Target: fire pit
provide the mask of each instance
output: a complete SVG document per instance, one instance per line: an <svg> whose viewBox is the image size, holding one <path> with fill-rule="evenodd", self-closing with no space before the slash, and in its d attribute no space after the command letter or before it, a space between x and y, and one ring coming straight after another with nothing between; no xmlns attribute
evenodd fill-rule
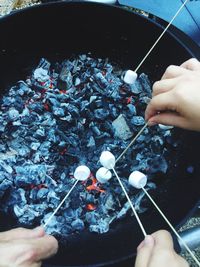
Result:
<svg viewBox="0 0 200 267"><path fill-rule="evenodd" d="M1 229L13 227L19 224L32 227L46 221L73 184L73 172L78 165L87 164L92 171L91 176L86 183L79 183L75 190L51 223L47 230L57 236L60 242L60 249L57 256L49 261L50 266L81 266L88 265L99 266L118 261L133 255L136 247L142 238L142 234L134 218L130 214L129 208L117 182L113 177L109 184L101 184L96 182L95 173L99 166L98 160L101 152L106 149L112 151L117 157L144 123L143 115L147 103L151 95L151 83L158 78L169 64L179 64L192 55L191 51L169 34L165 36L159 47L152 54L142 69L136 86L128 86L122 82L123 71L129 68L134 68L162 30L147 19L118 8L88 3L58 3L34 7L6 17L0 21L0 33L2 37L0 53L0 69L2 76L0 83L2 89L1 114L2 121L0 130L2 135L0 164L2 173L1 192L2 203L1 207L6 223L2 220ZM149 178L148 186L153 196L173 224L179 224L198 199L199 173L199 164L197 156L199 135L175 129L171 131L156 127L147 130L117 165L117 170L134 201L146 229L150 232L166 226L149 202L140 192L132 189L127 184L128 175L134 170L141 170L148 174ZM166 56L165 50L172 47ZM128 31L131 24L134 31Z"/></svg>

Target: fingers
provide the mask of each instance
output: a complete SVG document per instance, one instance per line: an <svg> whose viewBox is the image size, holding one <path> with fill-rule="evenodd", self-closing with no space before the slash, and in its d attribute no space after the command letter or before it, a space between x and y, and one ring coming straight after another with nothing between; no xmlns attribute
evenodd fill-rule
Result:
<svg viewBox="0 0 200 267"><path fill-rule="evenodd" d="M173 250L173 240L171 235L168 231L164 230L160 230L152 234L153 239L154 237L155 242L155 246L158 246L168 250L168 249Z"/></svg>
<svg viewBox="0 0 200 267"><path fill-rule="evenodd" d="M17 239L27 239L41 237L45 235L45 233L43 227L38 227L34 229L32 229L18 228L3 232L0 233L0 241L7 241Z"/></svg>
<svg viewBox="0 0 200 267"><path fill-rule="evenodd" d="M149 262L154 245L154 240L152 236L148 235L149 236L146 236L144 240L139 246L137 250L137 256L135 264L135 267L147 267Z"/></svg>
<svg viewBox="0 0 200 267"><path fill-rule="evenodd" d="M188 123L186 119L175 112L165 112L158 114L150 118L148 122L148 125L151 126L158 124L169 125L169 126L173 126L186 129L189 129L189 127Z"/></svg>
<svg viewBox="0 0 200 267"><path fill-rule="evenodd" d="M161 79L162 80L166 79L170 79L181 76L187 73L188 71L187 69L181 66L171 65L168 67L167 68Z"/></svg>
<svg viewBox="0 0 200 267"><path fill-rule="evenodd" d="M37 238L29 239L17 239L5 241L1 241L0 244L0 255L1 261L0 265L3 266L19 266L24 267L26 266L37 267L41 266L41 260L45 259L53 255L57 252L58 246L57 240L53 237L48 235L45 235L45 236Z"/></svg>
<svg viewBox="0 0 200 267"><path fill-rule="evenodd" d="M165 92L165 93L157 95L158 96L153 97L149 104L148 105L145 112L145 117L146 121L149 121L150 118L156 115L158 115L159 112L164 111L177 111L177 103L175 97L169 92ZM161 123L160 121L159 123Z"/></svg>
<svg viewBox="0 0 200 267"><path fill-rule="evenodd" d="M187 61L180 65L180 67L184 68L188 70L196 71L200 71L200 63L196 58L192 58L188 60Z"/></svg>
<svg viewBox="0 0 200 267"><path fill-rule="evenodd" d="M172 79L167 79L155 82L153 86L153 91L152 95L153 97L159 94L167 92L173 89L176 85L179 79L180 78L174 78Z"/></svg>

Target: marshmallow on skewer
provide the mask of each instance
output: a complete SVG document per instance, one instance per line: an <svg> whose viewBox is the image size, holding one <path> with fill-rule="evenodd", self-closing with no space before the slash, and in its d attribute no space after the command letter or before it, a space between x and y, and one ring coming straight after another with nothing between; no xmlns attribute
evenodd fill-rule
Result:
<svg viewBox="0 0 200 267"><path fill-rule="evenodd" d="M96 178L100 183L104 183L108 182L111 178L112 177L112 173L106 168L104 167L102 167L98 169L96 173Z"/></svg>
<svg viewBox="0 0 200 267"><path fill-rule="evenodd" d="M108 169L113 169L115 166L115 156L109 151L103 151L101 154L100 158L100 162L102 165L104 167Z"/></svg>
<svg viewBox="0 0 200 267"><path fill-rule="evenodd" d="M134 84L138 76L136 72L131 70L127 70L125 74L123 79L125 83L130 84Z"/></svg>
<svg viewBox="0 0 200 267"><path fill-rule="evenodd" d="M145 186L147 182L147 176L141 172L138 171L134 171L130 174L129 179L129 184L138 189L142 189L141 188L145 187Z"/></svg>
<svg viewBox="0 0 200 267"><path fill-rule="evenodd" d="M74 178L80 181L84 181L88 178L89 178L91 172L89 168L87 166L83 165L79 166L75 169L74 175Z"/></svg>

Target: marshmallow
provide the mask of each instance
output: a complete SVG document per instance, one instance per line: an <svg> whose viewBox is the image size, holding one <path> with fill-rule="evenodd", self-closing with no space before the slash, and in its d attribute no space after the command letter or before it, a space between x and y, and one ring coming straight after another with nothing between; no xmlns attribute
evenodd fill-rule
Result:
<svg viewBox="0 0 200 267"><path fill-rule="evenodd" d="M100 162L102 165L104 167L108 169L111 169L115 167L115 157L111 152L107 151L103 151L100 157Z"/></svg>
<svg viewBox="0 0 200 267"><path fill-rule="evenodd" d="M145 187L145 186L147 182L147 176L141 172L137 171L135 171L131 173L129 177L129 184L138 189L142 189L141 188Z"/></svg>
<svg viewBox="0 0 200 267"><path fill-rule="evenodd" d="M125 83L130 84L134 84L136 80L138 75L137 74L137 73L131 70L127 70L125 74L123 79Z"/></svg>
<svg viewBox="0 0 200 267"><path fill-rule="evenodd" d="M106 168L104 167L102 167L98 169L96 173L96 178L100 183L104 183L108 182L111 178L112 177L112 173Z"/></svg>
<svg viewBox="0 0 200 267"><path fill-rule="evenodd" d="M89 168L87 166L83 165L80 166L75 169L74 176L74 178L81 181L85 181L88 177L89 179L90 173L91 173Z"/></svg>

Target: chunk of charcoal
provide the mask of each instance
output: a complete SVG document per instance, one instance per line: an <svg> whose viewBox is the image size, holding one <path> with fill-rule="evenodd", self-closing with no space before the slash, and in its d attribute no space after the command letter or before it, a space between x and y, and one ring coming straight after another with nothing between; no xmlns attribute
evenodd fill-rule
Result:
<svg viewBox="0 0 200 267"><path fill-rule="evenodd" d="M96 109L94 112L94 117L97 119L101 120L105 120L109 115L109 111L104 109Z"/></svg>
<svg viewBox="0 0 200 267"><path fill-rule="evenodd" d="M116 118L118 115L118 111L116 107L112 104L109 104L110 114L112 117L112 118Z"/></svg>
<svg viewBox="0 0 200 267"><path fill-rule="evenodd" d="M41 59L38 66L36 67L38 68L42 68L48 71L49 71L50 67L50 65L51 65L49 61L48 62L45 58L41 58Z"/></svg>
<svg viewBox="0 0 200 267"><path fill-rule="evenodd" d="M138 77L140 78L138 78L141 85L142 85L142 89L143 89L142 91L146 93L148 97L151 97L152 92L151 88L151 84L149 80L147 75L143 73Z"/></svg>
<svg viewBox="0 0 200 267"><path fill-rule="evenodd" d="M45 188L41 188L40 190L37 190L37 199L45 199L48 193L49 189Z"/></svg>
<svg viewBox="0 0 200 267"><path fill-rule="evenodd" d="M127 105L128 110L128 114L126 114L130 117L137 115L136 114L136 109L134 105L130 104Z"/></svg>
<svg viewBox="0 0 200 267"><path fill-rule="evenodd" d="M64 110L61 108L53 108L53 114L60 117L63 117L65 114Z"/></svg>
<svg viewBox="0 0 200 267"><path fill-rule="evenodd" d="M33 103L29 105L29 109L36 112L36 113L41 114L44 112L44 105L40 103ZM28 113L27 115L29 115Z"/></svg>
<svg viewBox="0 0 200 267"><path fill-rule="evenodd" d="M57 84L58 89L63 90L68 90L72 87L73 83L72 79L72 75L70 71L67 67L68 66L64 65L59 75L58 81Z"/></svg>
<svg viewBox="0 0 200 267"><path fill-rule="evenodd" d="M94 125L95 126L91 126L91 128L93 132L96 136L100 136L101 134L101 132L98 127Z"/></svg>
<svg viewBox="0 0 200 267"><path fill-rule="evenodd" d="M93 136L90 136L89 140L87 144L87 147L94 147L96 145L95 140Z"/></svg>
<svg viewBox="0 0 200 267"><path fill-rule="evenodd" d="M14 121L18 119L19 118L19 114L18 110L17 110L13 108L9 110L8 113L8 118L12 121Z"/></svg>
<svg viewBox="0 0 200 267"><path fill-rule="evenodd" d="M143 117L139 116L134 116L131 120L131 124L133 124L135 126L141 126L145 124L145 121Z"/></svg>
<svg viewBox="0 0 200 267"><path fill-rule="evenodd" d="M120 114L117 119L112 122L112 125L115 132L115 136L123 140L127 140L133 136L133 134L130 129L123 115L121 114Z"/></svg>
<svg viewBox="0 0 200 267"><path fill-rule="evenodd" d="M101 234L105 233L109 231L109 223L104 220L101 218L98 223L98 225L90 225L89 228L91 232L95 232Z"/></svg>
<svg viewBox="0 0 200 267"><path fill-rule="evenodd" d="M91 103L97 99L97 96L91 96L89 102Z"/></svg>
<svg viewBox="0 0 200 267"><path fill-rule="evenodd" d="M0 165L7 173L11 174L13 172L13 168L4 162L5 161L0 160Z"/></svg>
<svg viewBox="0 0 200 267"><path fill-rule="evenodd" d="M38 143L34 142L33 143L32 142L30 146L31 148L31 149L36 151L40 146L40 143L36 142Z"/></svg>
<svg viewBox="0 0 200 267"><path fill-rule="evenodd" d="M44 137L45 135L45 129L41 127L38 129L37 129L34 135L36 137Z"/></svg>
<svg viewBox="0 0 200 267"><path fill-rule="evenodd" d="M80 219L75 219L77 220L73 221L71 225L74 231L75 230L80 231L84 229L85 225L84 227L84 222Z"/></svg>
<svg viewBox="0 0 200 267"><path fill-rule="evenodd" d="M139 93L143 92L143 90L142 86L138 80L136 80L134 84L129 85L130 88L132 93L136 95L141 94Z"/></svg>
<svg viewBox="0 0 200 267"><path fill-rule="evenodd" d="M45 82L49 80L50 76L48 74L48 70L41 67L40 67L36 69L35 70L33 74L33 78L39 82Z"/></svg>

